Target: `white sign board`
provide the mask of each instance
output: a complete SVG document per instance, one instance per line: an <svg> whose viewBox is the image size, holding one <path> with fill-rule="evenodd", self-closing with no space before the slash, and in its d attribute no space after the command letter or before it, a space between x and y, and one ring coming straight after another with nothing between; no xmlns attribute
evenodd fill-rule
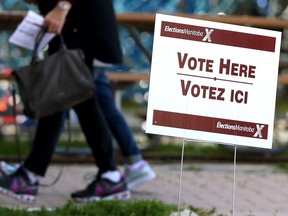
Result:
<svg viewBox="0 0 288 216"><path fill-rule="evenodd" d="M193 19L167 15L156 14L150 82L146 132L189 139L204 140L214 142L250 146L262 148L272 148L272 143L274 124L274 118L281 37L281 32L241 26Z"/></svg>

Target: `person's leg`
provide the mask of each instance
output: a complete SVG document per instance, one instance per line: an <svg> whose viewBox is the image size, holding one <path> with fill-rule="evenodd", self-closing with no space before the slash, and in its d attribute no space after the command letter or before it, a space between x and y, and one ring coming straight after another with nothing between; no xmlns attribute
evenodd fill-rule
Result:
<svg viewBox="0 0 288 216"><path fill-rule="evenodd" d="M110 129L117 142L124 157L126 162L125 167L125 175L129 190L148 181L153 180L156 176L155 172L152 169L147 161L143 160L141 153L135 141L132 133L126 121L121 112L117 108L114 100L112 88L103 68L94 68L95 82L97 95L100 106L108 123Z"/></svg>
<svg viewBox="0 0 288 216"><path fill-rule="evenodd" d="M50 145L53 143L57 143L62 132L63 131L65 118L67 117L67 112L59 113L41 119L37 121L35 126L36 128L34 139L33 139L29 155L26 159L22 164L18 163L12 164L8 164L1 160L0 168L0 172L4 174L11 174L16 171L19 166L22 165L32 171L36 174L40 176L44 176L51 159L51 157L54 151L54 145ZM53 130L51 130L50 125L54 125L56 122L56 127L53 127ZM46 134L49 134L49 139L46 139ZM42 161L39 163L35 164L34 161ZM43 157L42 152L46 155ZM36 144L41 142L41 145Z"/></svg>
<svg viewBox="0 0 288 216"><path fill-rule="evenodd" d="M84 189L71 194L72 198L77 202L96 201L100 199L129 199L131 195L124 178L122 178L121 173L118 171L113 153L112 138L108 125L99 106L95 97L73 107L75 111L78 116L80 124L86 138L86 140L92 151L96 164L99 168L97 177Z"/></svg>
<svg viewBox="0 0 288 216"><path fill-rule="evenodd" d="M116 140L125 159L127 163L131 164L143 160L139 149L137 146L132 133L128 125L121 112L117 108L115 103L112 89L109 81L105 73L104 68L94 68L95 80L95 84L98 90L96 91L99 104L111 131Z"/></svg>
<svg viewBox="0 0 288 216"><path fill-rule="evenodd" d="M48 166L51 160L54 150L56 144L60 135L63 123L63 113L57 113L57 114L42 118L38 122L35 136L30 153L24 162L20 166L16 171L10 174L3 174L0 179L0 192L4 192L6 194L10 194L19 199L25 201L34 201L36 196L38 192L38 180L36 175L44 176L46 172Z"/></svg>
<svg viewBox="0 0 288 216"><path fill-rule="evenodd" d="M30 152L28 156L24 161L23 166L32 172L40 176L44 176L49 165L54 151L56 143L57 144L63 128L65 118L65 114L63 112L52 115L39 119L37 126L35 135Z"/></svg>
<svg viewBox="0 0 288 216"><path fill-rule="evenodd" d="M126 199L130 198L130 192L127 188L126 180L121 175L117 168L115 159L113 153L112 137L107 123L100 108L97 98L97 93L95 96L73 107L77 115L83 132L85 136L86 140L92 151L98 171L97 177L84 189L71 194L72 199L78 202L96 201L100 199ZM92 74L92 65L93 57L86 55L85 58L87 65L91 70ZM95 87L97 92L96 85Z"/></svg>
<svg viewBox="0 0 288 216"><path fill-rule="evenodd" d="M99 106L95 105L96 103L94 97L84 102L73 107L78 117L80 125L85 136L88 144L91 149L97 165L99 169L99 175L107 171L117 170L115 159L113 154L112 137L110 131L102 113Z"/></svg>

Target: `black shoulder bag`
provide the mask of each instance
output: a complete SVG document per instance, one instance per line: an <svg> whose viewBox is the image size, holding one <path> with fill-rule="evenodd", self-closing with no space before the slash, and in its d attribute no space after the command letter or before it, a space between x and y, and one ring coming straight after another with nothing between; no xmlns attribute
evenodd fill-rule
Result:
<svg viewBox="0 0 288 216"><path fill-rule="evenodd" d="M30 118L41 118L67 109L87 99L91 98L95 94L95 90L92 73L86 65L84 61L84 53L79 49L67 49L64 43L62 35L61 38L61 47L59 51L41 60L37 59L37 49L41 39L36 40L35 47L30 65L19 68L11 72L15 76L19 91L20 97L23 103L24 107L23 113Z"/></svg>

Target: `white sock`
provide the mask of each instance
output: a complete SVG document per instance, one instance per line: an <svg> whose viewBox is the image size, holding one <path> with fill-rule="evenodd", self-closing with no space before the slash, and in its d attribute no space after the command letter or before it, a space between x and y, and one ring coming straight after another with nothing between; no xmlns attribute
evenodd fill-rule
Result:
<svg viewBox="0 0 288 216"><path fill-rule="evenodd" d="M120 171L116 170L114 171L108 171L102 174L101 173L101 178L107 179L115 183L119 182L121 178L121 174Z"/></svg>
<svg viewBox="0 0 288 216"><path fill-rule="evenodd" d="M34 183L38 182L38 178L36 174L26 168L23 169L25 170L27 174L31 184L35 184Z"/></svg>
<svg viewBox="0 0 288 216"><path fill-rule="evenodd" d="M127 164L127 166L130 170L134 170L138 169L142 166L144 165L142 164L146 162L143 160L141 160L135 163L130 165L131 164Z"/></svg>

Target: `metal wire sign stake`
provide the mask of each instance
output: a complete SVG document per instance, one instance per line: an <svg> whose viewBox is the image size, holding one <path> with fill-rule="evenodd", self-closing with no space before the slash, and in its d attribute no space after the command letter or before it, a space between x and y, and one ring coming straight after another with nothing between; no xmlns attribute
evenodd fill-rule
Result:
<svg viewBox="0 0 288 216"><path fill-rule="evenodd" d="M185 139L183 139L182 144L181 162L180 167L179 183L178 198L178 210L177 212L178 216L180 216L181 200L182 183L183 169L184 154L185 144Z"/></svg>
<svg viewBox="0 0 288 216"><path fill-rule="evenodd" d="M233 174L233 187L232 202L232 216L234 216L235 208L235 202L236 186L236 159L237 149L237 145L234 145L234 159Z"/></svg>

